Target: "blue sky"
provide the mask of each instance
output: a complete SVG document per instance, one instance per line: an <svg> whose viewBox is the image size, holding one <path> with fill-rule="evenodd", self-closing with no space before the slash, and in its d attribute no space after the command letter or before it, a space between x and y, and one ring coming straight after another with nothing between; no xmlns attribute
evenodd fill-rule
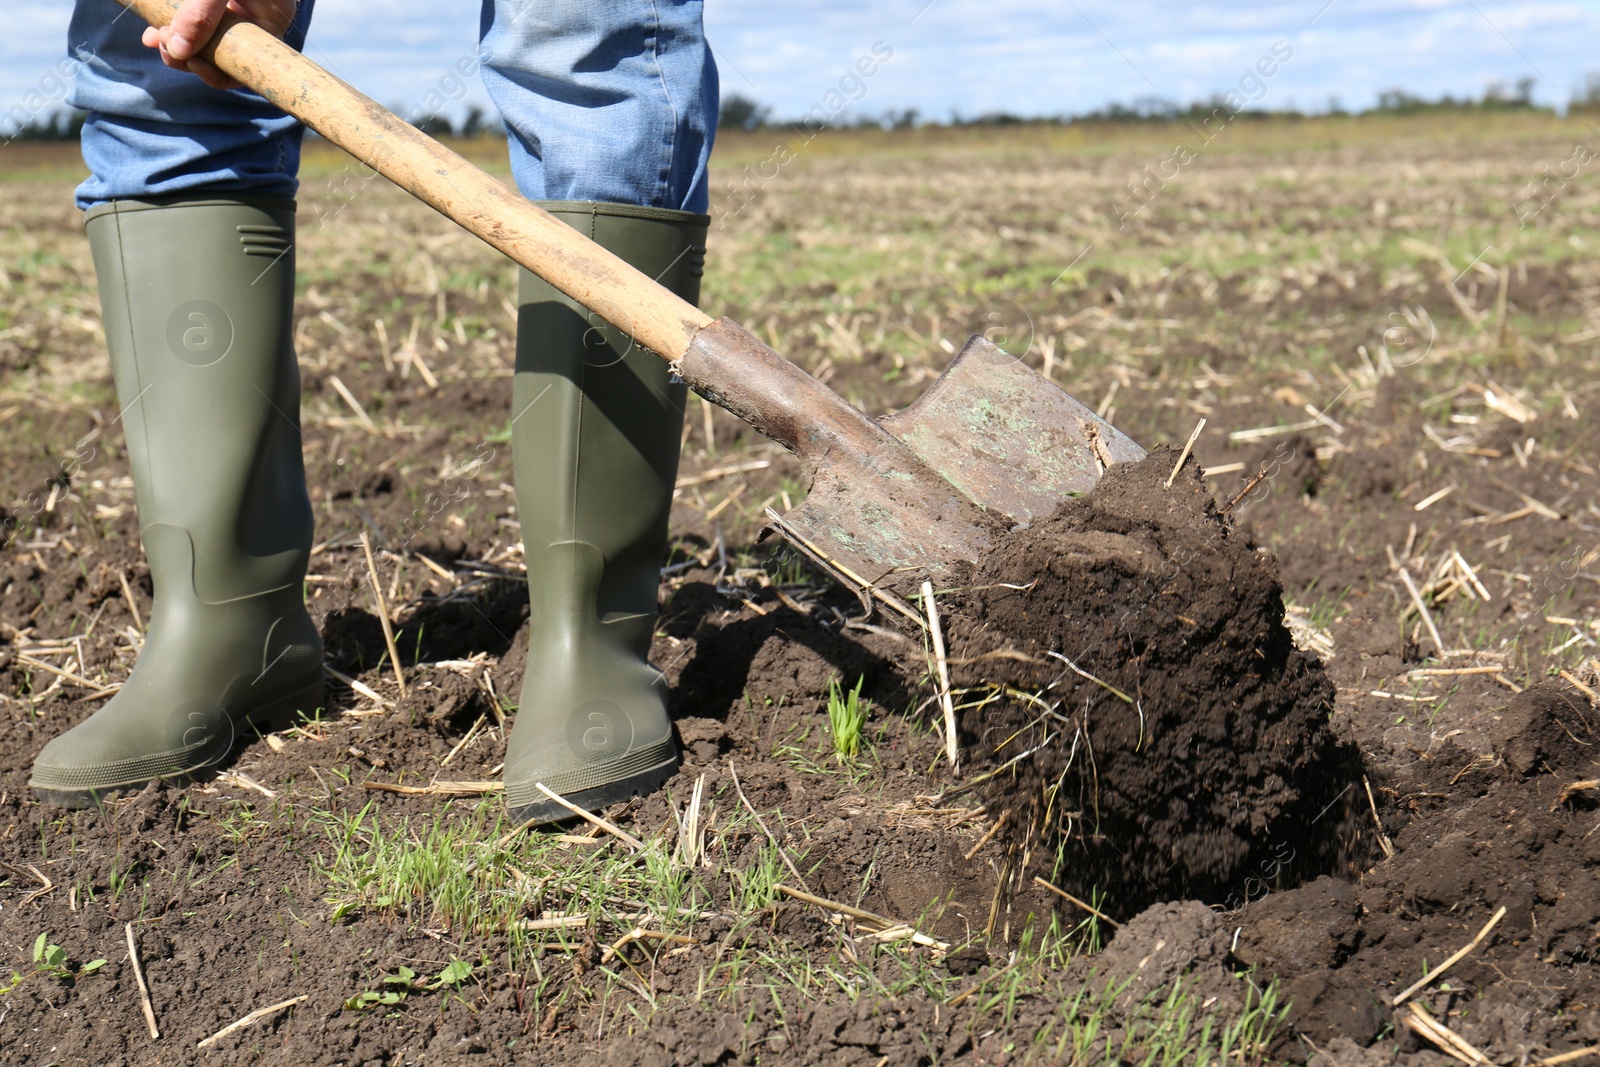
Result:
<svg viewBox="0 0 1600 1067"><path fill-rule="evenodd" d="M844 82L859 97L840 117L915 107L929 119L1001 111L1032 115L1079 112L1147 95L1187 101L1236 88L1249 68L1281 41L1293 55L1258 86L1245 82L1262 107L1324 108L1335 95L1347 107L1368 107L1382 89L1401 87L1424 96L1478 94L1490 82L1533 78L1538 101L1563 105L1590 69L1600 69L1600 0L1519 3L1500 0L1296 0L1224 4L1113 0L820 0L789 6L754 0L708 0L706 20L725 88L769 104L780 117L797 116L827 100L856 59L881 42L893 55L863 87ZM309 54L380 101L409 114L432 88L449 87L448 68L475 47L476 5L414 0L319 0ZM51 70L63 50L71 3L66 0L7 0L8 33L0 37L0 111L10 112L42 87L52 93ZM456 106L487 102L476 81Z"/></svg>

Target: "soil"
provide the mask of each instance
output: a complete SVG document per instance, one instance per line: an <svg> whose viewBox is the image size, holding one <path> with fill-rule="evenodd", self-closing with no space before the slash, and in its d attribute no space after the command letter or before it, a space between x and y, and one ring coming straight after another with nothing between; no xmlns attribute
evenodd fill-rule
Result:
<svg viewBox="0 0 1600 1067"><path fill-rule="evenodd" d="M1329 723L1325 666L1288 639L1273 559L1227 517L1189 464L1166 490L1173 452L1158 449L1146 463L1119 468L1036 529L1016 531L967 595L947 608L960 684L1030 685L1074 709L1086 698L1097 779L1067 776L1085 809L1099 799L1098 830L1038 838L1027 870L1097 900L1123 924L1102 954L1075 959L1061 981L1129 983L1105 1041L1145 993L1180 975L1220 1005L1243 1002L1240 969L1282 979L1294 1029L1276 1052L1340 1065L1438 1060L1394 1019L1385 999L1464 943L1504 904L1498 935L1454 970L1450 989L1420 996L1437 1017L1487 999L1494 1010L1467 1011L1453 1028L1500 1061L1594 1042L1600 849L1594 792L1562 790L1595 774L1600 716L1572 690L1539 685L1480 717L1481 749L1449 738L1427 750L1367 742L1363 769ZM311 876L273 877L285 856L317 848L278 803L256 806L288 839L229 836L218 816L255 795L223 780L185 790L155 787L95 814L40 810L22 788L32 756L50 731L93 709L61 689L4 736L1 816L15 898L0 914L8 943L23 947L44 930L77 962L107 957L100 974L71 983L30 979L6 997L25 1062L510 1062L511 1056L648 1063L748 1062L765 1049L803 1063L914 1063L929 1046L961 1061L1005 1062L1003 1047L972 1014L918 999L796 1000L752 1004L742 1015L662 1011L642 1033L594 1031L595 1007L532 1021L514 983L481 990L470 1013L419 1003L394 1021L342 1010L344 998L374 982L374 960L404 960L423 973L451 959L453 944L408 924L329 924L323 890ZM998 878L1020 883L1005 929L1053 905L1000 861L964 858L975 833L932 828L923 794L938 791L937 740L905 720L887 719L873 794L762 755L817 719L816 697L833 677L866 678L864 692L886 708L925 692L925 661L903 637L824 623L856 601L836 592L787 606L768 588L738 589L688 555L682 542L655 659L668 668L685 767L669 788L680 797L699 773L724 786L735 770L751 801L825 846L811 888L837 899L875 864L864 907L913 916L944 900L932 930L950 938L983 929ZM314 742L243 748L235 768L291 798L331 808L366 804L373 796L327 772L341 768L384 780L426 779L486 708L485 687L456 669L417 667L411 699L387 714L335 717ZM509 577L488 579L472 600L417 605L405 619L436 635L421 660L490 651L481 668L499 692L515 691L527 599ZM125 540L104 540L100 566L57 587L110 628L133 623L114 574L118 563L145 578ZM377 619L352 603L325 611L332 664L379 685ZM169 1051L152 1055L140 1029L121 923L139 922L140 954ZM1065 751L1058 741L1019 775L991 780L987 802L1016 804L1061 777ZM1137 699L1146 722L1097 682L1005 658L975 658L998 649L1072 649L1076 666ZM816 910L784 903L764 937L825 948L836 931ZM192 1045L240 1016L290 994L310 997L303 1007L198 1054ZM49 551L11 562L8 608L25 616L45 602L17 590L58 573ZM1365 769L1395 855L1381 859L1352 779ZM694 961L660 956L652 977L663 995L695 983ZM655 826L671 817L660 794L609 814L633 826ZM949 959L951 974L999 971L998 946ZM963 735L974 746L1021 718L1016 704L983 709L996 725ZM385 817L428 815L434 799L383 796ZM1207 812L1197 797L1246 797L1252 805L1225 819ZM1165 613L1209 629L1211 640L1187 641ZM1038 1023L1053 1005L1025 1002L1013 1027ZM89 667L116 659L108 642L85 642ZM1357 641L1327 662L1337 680ZM107 903L119 879L142 889ZM179 868L209 872L180 888ZM1397 655L1381 642L1360 659ZM360 700L336 689L345 710Z"/></svg>
<svg viewBox="0 0 1600 1067"><path fill-rule="evenodd" d="M1600 718L1585 697L1573 690L1540 685L1518 695L1490 724L1491 752L1477 754L1448 741L1426 759L1386 778L1380 809L1395 854L1354 885L1328 877L1251 902L1232 922L1241 930L1234 955L1266 973L1285 975L1296 1028L1322 1045L1340 1037L1365 1047L1390 1025L1394 976L1420 975L1468 943L1501 907L1505 913L1492 938L1418 998L1436 1017L1457 1016L1455 1032L1498 1062L1521 1062L1569 1039L1587 1046L1600 1042L1600 916L1595 908L1600 862L1596 792L1568 788L1594 775ZM1401 1050L1422 1047L1408 1033ZM1493 987L1492 999L1478 992Z"/></svg>
<svg viewBox="0 0 1600 1067"><path fill-rule="evenodd" d="M963 719L975 742L995 766L983 785L988 807L1015 815L1006 834L1021 868L1061 871L1073 894L1103 893L1124 919L1158 900L1193 899L1220 904L1246 877L1275 866L1285 849L1300 857L1302 874L1353 870L1363 847L1352 787L1360 775L1360 754L1329 727L1335 691L1319 660L1296 648L1284 620L1282 593L1272 558L1221 514L1192 459L1173 475L1178 455L1162 447L1140 462L1111 468L1090 493L1065 502L1045 523L1015 532L983 563L953 620L955 677L972 709Z"/></svg>
<svg viewBox="0 0 1600 1067"><path fill-rule="evenodd" d="M600 966L601 951L630 929L603 908L604 922L538 957L561 1000L538 999L503 938L480 938L414 912L374 911L333 919L322 814L367 811L387 828L475 819L481 801L369 791L365 783L493 780L522 671L526 612L505 422L509 275L475 289L469 266L482 258L392 189L354 199L307 185L303 264L334 262L301 286L307 469L319 522L309 585L331 667L382 696L334 685L328 719L305 730L247 740L225 774L185 789L154 787L97 812L39 807L25 786L33 758L100 703L94 690L28 661L110 685L126 676L149 616L149 580L94 314L91 275L74 210L42 185L10 184L3 214L16 240L46 242L0 293L0 1060L31 1064L1018 1063L1083 990L1120 989L1083 1061L1097 1062L1179 978L1216 1009L1238 1007L1276 978L1293 1005L1268 1060L1329 1067L1449 1063L1391 1002L1506 910L1476 949L1412 998L1499 1064L1533 1062L1600 1043L1600 717L1592 691L1599 582L1600 396L1580 327L1561 317L1593 311L1597 273L1580 259L1509 269L1509 332L1489 358L1478 325L1454 317L1455 297L1429 272L1387 274L1352 256L1348 284L1307 254L1298 276L1111 272L1016 291L1041 336L1059 339L1057 375L1145 442L1184 440L1202 413L1209 426L1169 491L1174 456L1110 472L1100 489L1017 533L970 589L942 594L963 704L998 684L1058 704L1070 727L1032 757L975 787L1020 747L1034 701L1013 696L962 710L963 775L942 763L932 670L919 638L828 584L777 545L756 543L762 509L800 494L787 458L732 421L692 406L653 659L669 682L684 766L665 791L605 813L630 830L667 836L702 774L722 830L744 811L733 778L820 895L917 924L951 946L865 953L860 929L796 899L776 901L739 930L713 916L688 927L693 945L634 945L620 986ZM901 320L864 320L832 281L750 291L719 304L873 412L916 396L938 369L907 365L886 338ZM1030 211L1055 234L1063 203L1058 162L884 162L874 201L1005 233ZM1394 145L1322 172L1276 200L1312 238L1372 216L1359 176L1402 200L1425 184L1402 176ZM775 183L740 222L780 228L861 200L839 181L848 159ZM1218 206L1234 203L1256 156L1166 193L1172 214L1151 229L1198 240L1202 219L1257 234ZM908 337L985 328L988 304L969 292L928 314L922 278L870 296L899 315ZM457 993L418 992L389 1012L346 1010L400 964L436 975L453 957L471 956L481 976ZM861 680L872 711L870 757L845 770L826 739L825 691ZM1441 328L1440 348L1400 372L1366 372L1398 308L1427 305ZM694 877L707 900L727 902L768 839L752 824L720 834L713 863ZM1017 973L1049 922L1090 932L1011 1001L989 993ZM402 700L385 661L358 534L367 531L401 636ZM36 972L31 949L42 933L70 968L107 960L77 979ZM160 1039L148 1037L127 947L132 922ZM196 1044L246 1014L303 995L306 999L199 1049ZM1118 926L1090 923L1031 877L1092 901ZM739 944L766 955L730 992L724 969ZM1402 569L1425 591L1439 649L1399 579ZM336 373L385 433L370 434L329 380ZM435 388L400 359L410 340L433 361ZM1441 234L1459 212L1404 206ZM996 175L1038 193L1021 205L996 193ZM1108 191L1144 161L1105 164ZM335 205L339 225L309 226L313 207ZM1092 362L1084 346L1117 341L1116 359ZM1341 353L1331 365L1300 358L1309 345ZM859 358L832 358L847 327ZM1487 317L1495 290L1467 291Z"/></svg>

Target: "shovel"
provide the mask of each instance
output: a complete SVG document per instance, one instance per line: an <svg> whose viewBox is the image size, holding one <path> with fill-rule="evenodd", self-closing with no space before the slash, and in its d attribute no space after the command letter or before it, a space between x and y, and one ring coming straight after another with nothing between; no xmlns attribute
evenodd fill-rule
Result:
<svg viewBox="0 0 1600 1067"><path fill-rule="evenodd" d="M229 14L203 53L213 64L378 172L628 334L662 359L699 395L729 411L799 457L811 478L807 498L783 516L768 512L774 528L806 555L852 585L894 601L885 591L913 589L922 581L953 583L1010 528L1048 516L1064 498L1088 491L1109 464L1142 459L1145 450L1051 382L978 335L970 340L926 393L902 411L878 420L867 416L727 318L714 320L262 30ZM154 26L166 26L179 0L121 0Z"/></svg>

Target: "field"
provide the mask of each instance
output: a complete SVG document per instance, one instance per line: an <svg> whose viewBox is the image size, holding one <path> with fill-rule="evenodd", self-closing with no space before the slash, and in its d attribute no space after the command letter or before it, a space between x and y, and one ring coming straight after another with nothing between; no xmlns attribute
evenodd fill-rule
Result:
<svg viewBox="0 0 1600 1067"><path fill-rule="evenodd" d="M578 822L549 833L504 825L495 782L523 670L527 608L508 442L515 278L504 260L324 145L309 151L300 203L298 327L307 469L319 527L307 592L337 679L324 717L242 744L226 770L184 790L157 786L90 812L38 806L26 784L37 750L116 690L138 653L151 602L87 245L71 197L76 157L12 145L0 187L0 505L10 533L0 555L0 1037L6 1062L138 1064L774 1063L1383 1064L1600 1063L1600 380L1600 197L1588 172L1596 130L1580 118L1495 114L1237 123L1210 138L1185 127L1022 127L726 136L718 145L704 308L735 319L871 414L910 404L972 333L984 333L1173 463L1193 430L1195 504L1247 560L1271 552L1295 649L1283 653L1327 682L1319 719L1345 755L1343 787L1318 811L1256 830L1226 876L1202 878L1182 855L1157 856L1134 819L1020 827L1024 798L996 777L1002 719L958 677L960 770L948 764L934 658L918 624L866 607L760 528L806 492L797 463L728 415L691 396L653 659L667 676L684 765L662 793L604 813L632 839ZM981 635L1007 594L940 590L949 631ZM1111 694L1124 676L1112 643L1072 662ZM1172 634L1191 621L1181 600L1140 607ZM1260 755L1226 732L1206 742L1244 767ZM1050 618L1099 618L1106 605L1065 597ZM407 691L390 661L378 611L391 617ZM1193 808L1229 802L1196 776ZM1110 762L1093 810L1119 800ZM1058 693L1095 689L1062 667ZM503 174L492 144L470 151Z"/></svg>

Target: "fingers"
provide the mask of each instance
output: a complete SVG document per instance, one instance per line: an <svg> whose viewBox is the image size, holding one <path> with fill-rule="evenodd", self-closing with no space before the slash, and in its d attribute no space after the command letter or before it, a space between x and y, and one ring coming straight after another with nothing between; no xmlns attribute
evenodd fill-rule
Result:
<svg viewBox="0 0 1600 1067"><path fill-rule="evenodd" d="M195 73L209 86L219 89L238 89L242 84L197 54L209 43L225 13L230 10L241 19L257 24L275 36L282 38L292 22L297 8L297 0L184 0L166 28L145 28L140 39L145 46L159 49L163 63L173 69Z"/></svg>
<svg viewBox="0 0 1600 1067"><path fill-rule="evenodd" d="M141 36L142 43L148 47L157 48L160 52L162 62L170 68L196 74L210 87L220 89L232 89L241 87L241 83L222 72L207 60L197 55L192 56L187 60L180 61L170 53L161 40L160 31L152 27L144 30Z"/></svg>
<svg viewBox="0 0 1600 1067"><path fill-rule="evenodd" d="M227 0L184 0L168 26L159 32L161 44L166 55L181 64L191 59L211 38L228 6Z"/></svg>
<svg viewBox="0 0 1600 1067"><path fill-rule="evenodd" d="M184 68L200 77L209 86L216 89L233 89L241 87L241 83L226 74L202 57L196 56L187 61Z"/></svg>

